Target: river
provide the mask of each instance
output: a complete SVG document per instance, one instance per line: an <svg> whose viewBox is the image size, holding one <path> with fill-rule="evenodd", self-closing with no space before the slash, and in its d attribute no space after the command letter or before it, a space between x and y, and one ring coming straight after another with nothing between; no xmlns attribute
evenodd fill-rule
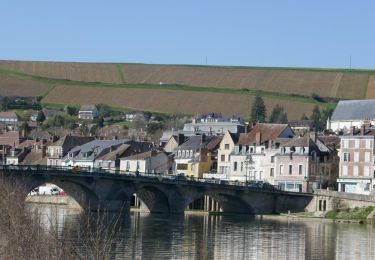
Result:
<svg viewBox="0 0 375 260"><path fill-rule="evenodd" d="M289 221L280 217L271 219L258 217L205 215L189 214L180 217L176 216L170 217L136 212L132 212L121 218L121 228L116 237L114 252L117 259L233 259L237 260L244 259L275 259L279 260L286 259L290 260L297 259L375 259L375 227L370 225L350 224L337 224L330 222L306 219ZM67 223L72 223L80 213L63 207L47 206L36 206L43 212L44 220L47 229L52 217L56 219L62 230Z"/></svg>

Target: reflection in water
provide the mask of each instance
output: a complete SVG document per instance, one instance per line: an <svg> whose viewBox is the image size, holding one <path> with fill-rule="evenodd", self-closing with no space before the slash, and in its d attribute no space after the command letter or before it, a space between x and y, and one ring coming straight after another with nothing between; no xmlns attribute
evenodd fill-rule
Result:
<svg viewBox="0 0 375 260"><path fill-rule="evenodd" d="M254 219L249 217L193 215L187 215L180 217L172 217L134 212L121 218L121 229L117 236L114 248L117 259L267 259L375 259L375 231L374 226L337 224L312 220L287 222L287 220L266 220L258 218ZM57 207L37 207L45 216L43 220L46 227L53 221L59 224L60 228L74 228L74 220L79 212Z"/></svg>

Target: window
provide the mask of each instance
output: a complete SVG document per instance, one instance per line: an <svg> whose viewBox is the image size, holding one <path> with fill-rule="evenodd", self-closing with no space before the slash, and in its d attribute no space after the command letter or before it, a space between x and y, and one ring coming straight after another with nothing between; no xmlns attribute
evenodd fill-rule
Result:
<svg viewBox="0 0 375 260"><path fill-rule="evenodd" d="M358 166L355 165L353 168L353 176L358 176Z"/></svg>
<svg viewBox="0 0 375 260"><path fill-rule="evenodd" d="M370 171L369 166L364 166L364 176L370 176Z"/></svg>
<svg viewBox="0 0 375 260"><path fill-rule="evenodd" d="M364 191L369 191L370 189L370 183L366 183L364 189Z"/></svg>
<svg viewBox="0 0 375 260"><path fill-rule="evenodd" d="M274 175L274 168L270 168L270 177L273 177Z"/></svg>
<svg viewBox="0 0 375 260"><path fill-rule="evenodd" d="M303 165L299 165L299 172L298 170L300 176L301 174L302 176L303 169Z"/></svg>
<svg viewBox="0 0 375 260"><path fill-rule="evenodd" d="M343 144L342 142L343 148L348 148L348 140L343 140Z"/></svg>
<svg viewBox="0 0 375 260"><path fill-rule="evenodd" d="M343 153L343 161L345 162L349 162L350 160L350 155L347 151L346 153Z"/></svg>
<svg viewBox="0 0 375 260"><path fill-rule="evenodd" d="M366 147L367 149L371 149L371 140L366 140Z"/></svg>
<svg viewBox="0 0 375 260"><path fill-rule="evenodd" d="M280 165L280 170L279 174L282 175L283 175L284 171L284 165Z"/></svg>
<svg viewBox="0 0 375 260"><path fill-rule="evenodd" d="M371 158L369 157L371 156L370 153L371 152L365 152L365 162L371 162Z"/></svg>
<svg viewBox="0 0 375 260"><path fill-rule="evenodd" d="M130 161L127 161L126 164L126 170L129 171L130 167Z"/></svg>
<svg viewBox="0 0 375 260"><path fill-rule="evenodd" d="M289 165L289 175L292 175L293 168L292 170L293 166L291 165Z"/></svg>
<svg viewBox="0 0 375 260"><path fill-rule="evenodd" d="M354 152L354 161L357 162L359 161L359 152Z"/></svg>
<svg viewBox="0 0 375 260"><path fill-rule="evenodd" d="M261 149L261 153L264 153L265 148L263 146Z"/></svg>
<svg viewBox="0 0 375 260"><path fill-rule="evenodd" d="M241 173L243 170L243 164L245 163L241 162Z"/></svg>
<svg viewBox="0 0 375 260"><path fill-rule="evenodd" d="M225 144L225 150L229 150L229 144Z"/></svg>
<svg viewBox="0 0 375 260"><path fill-rule="evenodd" d="M274 156L271 156L271 163L274 163Z"/></svg>
<svg viewBox="0 0 375 260"><path fill-rule="evenodd" d="M225 161L225 155L221 155L221 161Z"/></svg>
<svg viewBox="0 0 375 260"><path fill-rule="evenodd" d="M188 168L188 164L177 164L177 170L187 170Z"/></svg>
<svg viewBox="0 0 375 260"><path fill-rule="evenodd" d="M359 140L357 138L355 141L355 148L359 148Z"/></svg>
<svg viewBox="0 0 375 260"><path fill-rule="evenodd" d="M252 147L250 147L250 153L254 153L254 148Z"/></svg>
<svg viewBox="0 0 375 260"><path fill-rule="evenodd" d="M237 162L234 162L233 169L234 167L234 171L237 171Z"/></svg>
<svg viewBox="0 0 375 260"><path fill-rule="evenodd" d="M347 176L348 174L348 166L347 165L343 165L343 173L342 171L343 176Z"/></svg>

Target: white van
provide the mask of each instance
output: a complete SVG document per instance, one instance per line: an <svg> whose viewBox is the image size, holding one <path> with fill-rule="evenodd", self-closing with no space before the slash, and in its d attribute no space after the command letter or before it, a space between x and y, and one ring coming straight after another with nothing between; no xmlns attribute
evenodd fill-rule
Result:
<svg viewBox="0 0 375 260"><path fill-rule="evenodd" d="M40 186L36 188L35 188L27 195L31 196L50 195L56 195L54 196L60 195L60 194L62 191L62 189L61 189L55 185L47 184L46 185Z"/></svg>

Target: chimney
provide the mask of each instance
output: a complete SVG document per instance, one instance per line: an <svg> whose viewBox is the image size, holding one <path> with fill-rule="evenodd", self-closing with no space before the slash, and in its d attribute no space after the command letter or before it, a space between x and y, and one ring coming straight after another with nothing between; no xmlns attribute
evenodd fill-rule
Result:
<svg viewBox="0 0 375 260"><path fill-rule="evenodd" d="M363 136L364 136L366 131L365 132L366 128L365 124L364 123L361 127L361 132L359 133Z"/></svg>
<svg viewBox="0 0 375 260"><path fill-rule="evenodd" d="M310 137L315 143L317 140L317 132L316 131L312 131L311 133L310 131Z"/></svg>
<svg viewBox="0 0 375 260"><path fill-rule="evenodd" d="M184 143L184 134L178 134L178 145L180 145Z"/></svg>
<svg viewBox="0 0 375 260"><path fill-rule="evenodd" d="M202 133L201 138L202 143L204 143L206 140L206 136L207 135L203 134Z"/></svg>
<svg viewBox="0 0 375 260"><path fill-rule="evenodd" d="M352 137L355 133L355 126L351 126L350 130L350 134Z"/></svg>
<svg viewBox="0 0 375 260"><path fill-rule="evenodd" d="M259 131L257 132L256 133L255 139L255 143L258 147L261 143L261 132Z"/></svg>

